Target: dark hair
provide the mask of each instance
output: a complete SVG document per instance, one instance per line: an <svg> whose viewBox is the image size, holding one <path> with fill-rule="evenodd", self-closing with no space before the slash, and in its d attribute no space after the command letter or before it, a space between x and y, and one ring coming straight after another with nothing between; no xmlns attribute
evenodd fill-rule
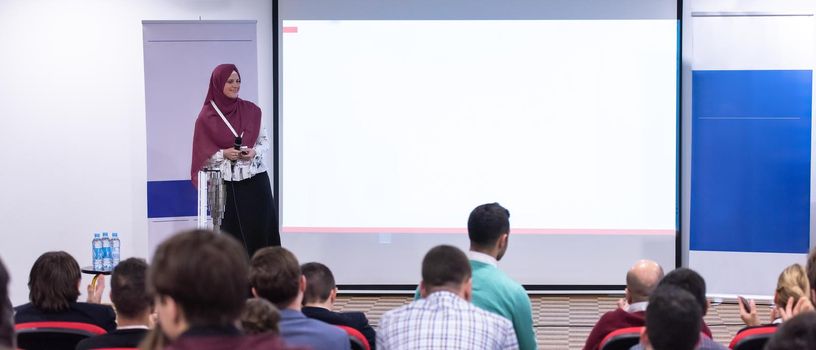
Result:
<svg viewBox="0 0 816 350"><path fill-rule="evenodd" d="M75 259L69 254L63 251L55 251L42 254L35 262L30 272L28 285L29 289L29 299L34 306L44 311L50 311L55 312L69 309L71 303L76 302L80 293L78 288L81 277L80 267Z"/></svg>
<svg viewBox="0 0 816 350"><path fill-rule="evenodd" d="M5 346L9 348L16 348L15 339L16 341L13 318L13 309L9 298L8 297L8 286L10 279L8 271L2 261L0 259L0 347Z"/></svg>
<svg viewBox="0 0 816 350"><path fill-rule="evenodd" d="M669 285L678 287L690 293L695 299L701 309L704 316L707 312L708 305L706 297L706 286L705 281L702 276L695 271L688 268L681 267L674 270L665 275L658 285L658 288L665 285Z"/></svg>
<svg viewBox="0 0 816 350"><path fill-rule="evenodd" d="M810 286L811 289L816 289L816 246L809 252L807 259L806 267L806 271Z"/></svg>
<svg viewBox="0 0 816 350"><path fill-rule="evenodd" d="M257 251L250 262L250 268L249 279L251 287L255 288L257 295L268 300L280 308L285 308L298 296L300 284L301 273L298 261L294 255L286 249L281 247L266 247Z"/></svg>
<svg viewBox="0 0 816 350"><path fill-rule="evenodd" d="M646 331L649 341L655 350L691 350L695 348L699 340L702 323L702 311L692 294L678 287L667 285L656 289L649 299L649 303L645 313L645 321Z"/></svg>
<svg viewBox="0 0 816 350"><path fill-rule="evenodd" d="M471 211L468 221L468 235L471 243L484 247L494 245L502 234L509 233L509 219L510 215L509 211L497 203L482 204Z"/></svg>
<svg viewBox="0 0 816 350"><path fill-rule="evenodd" d="M135 318L150 312L152 305L152 296L147 292L146 281L146 276L148 265L144 259L136 258L130 258L120 262L113 270L111 278L111 300L115 307L118 314L128 318Z"/></svg>
<svg viewBox="0 0 816 350"><path fill-rule="evenodd" d="M160 297L170 296L179 306L190 326L231 325L237 320L247 295L246 277L248 270L246 253L243 247L233 238L224 234L217 234L208 230L193 230L180 233L168 239L159 245L155 252L151 265L148 270L148 281L150 292Z"/></svg>
<svg viewBox="0 0 816 350"><path fill-rule="evenodd" d="M280 333L278 325L281 318L279 311L272 303L262 298L250 298L245 303L240 318L242 328L245 334L252 335L268 332Z"/></svg>
<svg viewBox="0 0 816 350"><path fill-rule="evenodd" d="M331 294L332 290L337 286L333 275L330 269L326 266L318 262L311 262L302 265L300 268L302 273L305 277L307 282L303 301L304 303L323 302L327 300Z"/></svg>
<svg viewBox="0 0 816 350"><path fill-rule="evenodd" d="M9 299L8 292L8 285L10 281L10 277L8 271L3 263L2 259L0 259L0 303L4 304L7 300L11 306Z"/></svg>
<svg viewBox="0 0 816 350"><path fill-rule="evenodd" d="M438 245L427 252L422 262L422 280L425 288L443 287L447 286L454 287L459 286L471 277L471 269L469 261L466 255L458 248L448 245Z"/></svg>
<svg viewBox="0 0 816 350"><path fill-rule="evenodd" d="M816 348L816 313L812 312L804 312L782 323L765 346L764 350L788 350L811 349Z"/></svg>

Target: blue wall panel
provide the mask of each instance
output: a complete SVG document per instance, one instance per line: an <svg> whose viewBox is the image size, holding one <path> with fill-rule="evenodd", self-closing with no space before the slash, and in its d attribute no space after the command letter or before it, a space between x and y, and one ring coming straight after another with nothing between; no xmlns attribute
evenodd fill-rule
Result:
<svg viewBox="0 0 816 350"><path fill-rule="evenodd" d="M180 217L191 216L197 216L197 190L192 185L191 180L177 180L175 181L148 181L147 188L147 192L148 218Z"/></svg>
<svg viewBox="0 0 816 350"><path fill-rule="evenodd" d="M695 250L757 252L806 253L809 246L809 222L811 135L812 71L765 70L761 71L693 71L690 249Z"/></svg>

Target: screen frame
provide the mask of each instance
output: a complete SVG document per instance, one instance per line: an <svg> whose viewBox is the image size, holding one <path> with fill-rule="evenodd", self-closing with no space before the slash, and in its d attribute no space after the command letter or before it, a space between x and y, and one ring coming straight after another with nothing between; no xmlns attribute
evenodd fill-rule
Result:
<svg viewBox="0 0 816 350"><path fill-rule="evenodd" d="M284 208L281 196L282 156L281 140L282 130L282 79L281 75L282 63L282 49L283 20L280 9L280 0L272 0L272 12L274 21L273 30L273 84L274 88L273 105L273 133L272 137L273 151L273 201L277 210L279 231L282 226L281 219ZM675 71L676 76L675 113L676 135L675 144L675 250L674 269L682 266L683 239L682 234L682 178L682 119L682 72L683 14L684 0L676 0L676 15L677 27ZM571 292L580 293L620 293L627 287L622 284L589 284L585 285L563 284L522 284L529 293L537 293L541 294ZM338 284L338 288L344 292L359 293L413 293L418 286L415 284Z"/></svg>

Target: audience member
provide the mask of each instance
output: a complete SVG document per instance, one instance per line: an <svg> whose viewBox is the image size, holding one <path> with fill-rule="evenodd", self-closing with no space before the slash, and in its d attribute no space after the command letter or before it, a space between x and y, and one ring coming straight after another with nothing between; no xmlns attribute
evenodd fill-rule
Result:
<svg viewBox="0 0 816 350"><path fill-rule="evenodd" d="M135 258L130 258L120 262L114 269L111 276L111 287L110 298L116 310L117 320L117 329L112 332L86 339L77 344L77 350L105 348L136 348L148 332L150 321L150 315L152 311L152 297L147 293L146 282L147 264L143 259Z"/></svg>
<svg viewBox="0 0 816 350"><path fill-rule="evenodd" d="M517 336L519 347L523 350L536 349L537 345L533 328L531 302L524 288L497 267L497 262L502 259L508 249L510 228L509 221L510 212L497 203L479 205L471 212L468 221L468 233L470 241L470 249L469 256L473 274L473 303L478 307L500 315L510 320L513 324Z"/></svg>
<svg viewBox="0 0 816 350"><path fill-rule="evenodd" d="M301 266L301 270L306 279L307 285L304 293L302 313L309 317L331 324L336 325L347 326L358 330L366 337L372 350L375 349L375 342L376 334L373 328L369 325L369 321L363 312L335 312L331 311L335 302L337 293L337 289L334 277L330 269L326 266L317 262L311 262Z"/></svg>
<svg viewBox="0 0 816 350"><path fill-rule="evenodd" d="M430 250L425 256L422 262L422 280L420 284L421 299L386 313L382 317L377 334L377 343L381 350L396 349L517 349L519 345L511 322L507 319L479 308L470 303L472 292L471 266L465 254L456 247L441 245Z"/></svg>
<svg viewBox="0 0 816 350"><path fill-rule="evenodd" d="M509 243L510 226L509 221L510 212L497 203L491 203L478 206L470 214L468 220L468 234L470 241L470 250L468 254L472 271L472 302L476 306L509 319L513 324L520 349L525 350L537 349L537 345L533 328L531 302L523 286L511 278L497 267L497 263L506 253Z"/></svg>
<svg viewBox="0 0 816 350"><path fill-rule="evenodd" d="M16 340L13 317L13 311L8 294L8 286L10 279L8 271L2 261L0 259L0 348L16 348Z"/></svg>
<svg viewBox="0 0 816 350"><path fill-rule="evenodd" d="M813 247L810 251L807 258L806 269L807 274L809 283L811 289L808 294L812 306L816 305L816 247Z"/></svg>
<svg viewBox="0 0 816 350"><path fill-rule="evenodd" d="M242 246L230 236L203 230L193 230L174 235L157 247L148 274L148 284L154 296L154 302L159 325L170 344L165 349L221 349L225 350L244 349L280 349L281 345L278 337L270 333L244 337L236 325L247 296L247 284L248 267L246 253Z"/></svg>
<svg viewBox="0 0 816 350"><path fill-rule="evenodd" d="M770 319L772 321L770 325L775 325L783 322L782 315L787 307L789 310L799 300L809 298L810 287L806 271L800 264L792 264L783 270L778 277L777 286L774 295L774 307L771 311ZM744 328L743 330L757 326L761 326L757 312L757 308L754 300L749 300L750 313L742 303L738 303L741 318L748 327Z"/></svg>
<svg viewBox="0 0 816 350"><path fill-rule="evenodd" d="M807 312L798 315L784 322L774 334L765 346L764 350L791 350L816 349L816 313L812 312Z"/></svg>
<svg viewBox="0 0 816 350"><path fill-rule="evenodd" d="M665 275L658 284L658 288L665 286L673 286L678 287L690 293L701 308L703 317L706 315L709 305L706 295L706 286L705 281L702 276L692 269L681 267L674 270ZM701 318L702 326L702 332L708 339L712 338L712 332Z"/></svg>
<svg viewBox="0 0 816 350"><path fill-rule="evenodd" d="M674 286L667 285L657 288L649 299L649 305L645 313L645 328L641 335L641 345L647 350L692 350L696 348L700 339L702 310L695 297L685 290Z"/></svg>
<svg viewBox="0 0 816 350"><path fill-rule="evenodd" d="M98 304L104 287L104 280L100 280L94 288L88 288L88 300L95 303L77 302L81 277L80 267L75 259L68 253L61 251L43 253L35 262L31 269L28 283L29 289L29 303L15 307L14 323L49 321L83 322L97 325L108 331L116 330L115 314L113 309L109 306Z"/></svg>
<svg viewBox="0 0 816 350"><path fill-rule="evenodd" d="M624 299L615 310L605 313L594 326L587 339L583 350L594 350L598 349L601 341L612 331L622 328L643 326L645 322L645 312L650 296L663 276L663 268L655 262L650 260L640 260L626 273L626 286Z"/></svg>
<svg viewBox="0 0 816 350"><path fill-rule="evenodd" d="M267 332L271 332L275 334L279 334L279 329L278 325L280 321L280 314L278 309L270 302L262 298L251 298L246 301L240 317L241 327L245 334L259 334Z"/></svg>
<svg viewBox="0 0 816 350"><path fill-rule="evenodd" d="M348 336L342 329L317 320L306 317L301 311L302 302L306 285L306 279L302 274L296 257L283 247L267 247L258 250L252 258L250 269L250 283L253 295L270 301L280 309L281 319L279 326L281 336L289 346L305 346L320 350L343 349L350 349L350 341Z"/></svg>

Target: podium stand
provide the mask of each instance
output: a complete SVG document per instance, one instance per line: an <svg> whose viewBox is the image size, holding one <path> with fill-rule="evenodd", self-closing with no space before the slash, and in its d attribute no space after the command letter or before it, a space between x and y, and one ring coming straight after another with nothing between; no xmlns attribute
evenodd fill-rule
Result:
<svg viewBox="0 0 816 350"><path fill-rule="evenodd" d="M206 168L198 172L198 183L197 228L202 229L211 229L217 232L220 228L224 214L226 195L226 190L224 185L223 176L219 168Z"/></svg>

